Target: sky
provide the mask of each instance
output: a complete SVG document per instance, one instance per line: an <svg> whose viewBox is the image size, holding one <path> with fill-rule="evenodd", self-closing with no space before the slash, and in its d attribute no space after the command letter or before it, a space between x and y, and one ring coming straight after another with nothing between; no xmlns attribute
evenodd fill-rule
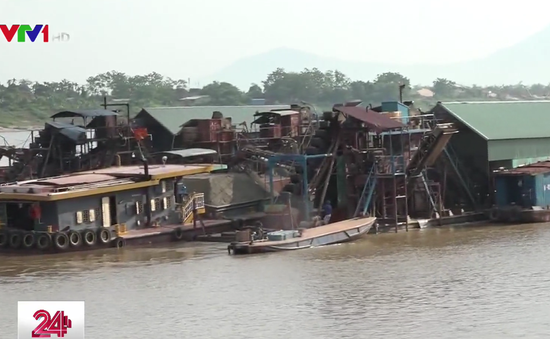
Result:
<svg viewBox="0 0 550 339"><path fill-rule="evenodd" d="M0 24L49 24L51 36L65 32L70 35L70 41L45 43L8 43L0 34L0 82L12 78L24 78L36 81L56 81L64 78L81 83L89 76L112 70L135 74L143 74L153 71L178 79L199 79L213 73L239 59L282 47L304 50L323 56L360 61L383 61L400 64L428 63L441 64L484 57L500 49L514 44L549 25L550 21L542 1L531 0L499 2L492 0L472 0L452 1L446 0L394 1L366 0L327 0L323 1L301 0L204 0L200 1L174 0L3 0L0 12ZM521 21L516 18L530 18Z"/></svg>

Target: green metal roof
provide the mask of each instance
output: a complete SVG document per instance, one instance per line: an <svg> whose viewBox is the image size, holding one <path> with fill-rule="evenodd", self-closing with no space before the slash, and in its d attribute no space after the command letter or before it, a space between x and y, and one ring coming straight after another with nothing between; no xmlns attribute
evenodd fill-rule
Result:
<svg viewBox="0 0 550 339"><path fill-rule="evenodd" d="M180 130L180 126L191 119L211 119L213 111L220 111L224 117L231 117L234 124L245 121L249 124L253 119L253 115L258 111L268 111L274 109L290 109L290 105L251 105L247 106L192 106L170 107L156 107L142 108L173 134L177 134Z"/></svg>
<svg viewBox="0 0 550 339"><path fill-rule="evenodd" d="M453 116L482 137L487 140L523 139L540 138L550 138L550 101L486 101L482 102L444 102L442 104Z"/></svg>

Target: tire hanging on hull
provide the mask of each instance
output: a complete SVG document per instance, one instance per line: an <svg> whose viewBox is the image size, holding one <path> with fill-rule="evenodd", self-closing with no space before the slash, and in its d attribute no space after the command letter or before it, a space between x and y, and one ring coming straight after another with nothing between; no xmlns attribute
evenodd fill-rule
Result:
<svg viewBox="0 0 550 339"><path fill-rule="evenodd" d="M17 249L21 247L22 243L22 236L20 232L16 231L17 232L13 232L10 234L9 243L10 247L14 249Z"/></svg>
<svg viewBox="0 0 550 339"><path fill-rule="evenodd" d="M93 246L96 244L97 238L96 233L91 230L87 229L82 232L83 236L82 235L83 241L83 243L88 246Z"/></svg>
<svg viewBox="0 0 550 339"><path fill-rule="evenodd" d="M22 244L24 248L28 249L32 248L35 244L36 238L34 232L29 232L24 234L22 240Z"/></svg>
<svg viewBox="0 0 550 339"><path fill-rule="evenodd" d="M75 231L69 231L68 235L70 244L73 247L77 247L81 246L82 242L82 236L79 232Z"/></svg>
<svg viewBox="0 0 550 339"><path fill-rule="evenodd" d="M53 242L56 249L63 251L65 250L70 246L70 242L69 238L67 234L62 232L59 232L54 234L53 238Z"/></svg>
<svg viewBox="0 0 550 339"><path fill-rule="evenodd" d="M175 229L174 228L173 235L174 240L179 241L181 241L183 238L183 231L181 227L179 227Z"/></svg>
<svg viewBox="0 0 550 339"><path fill-rule="evenodd" d="M7 247L9 243L9 235L7 231L5 230L0 230L0 248Z"/></svg>
<svg viewBox="0 0 550 339"><path fill-rule="evenodd" d="M98 241L102 244L108 244L111 240L111 234L109 230L104 228L103 228L98 231Z"/></svg>
<svg viewBox="0 0 550 339"><path fill-rule="evenodd" d="M46 233L43 233L39 235L36 240L36 245L38 249L42 250L46 250L51 248L52 242L52 238L50 234Z"/></svg>
<svg viewBox="0 0 550 339"><path fill-rule="evenodd" d="M116 248L122 248L126 247L126 240L124 238L120 237L119 237L115 239L115 244Z"/></svg>

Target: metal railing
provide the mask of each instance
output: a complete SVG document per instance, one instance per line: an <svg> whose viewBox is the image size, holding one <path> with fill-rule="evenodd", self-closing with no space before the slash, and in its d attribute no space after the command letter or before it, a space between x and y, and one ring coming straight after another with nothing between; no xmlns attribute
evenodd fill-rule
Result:
<svg viewBox="0 0 550 339"><path fill-rule="evenodd" d="M195 209L200 209L205 207L204 194L205 193L195 193L193 197L195 204Z"/></svg>
<svg viewBox="0 0 550 339"><path fill-rule="evenodd" d="M184 221L188 220L194 210L205 208L204 193L193 193L189 198L182 206L181 208L182 212L183 220Z"/></svg>
<svg viewBox="0 0 550 339"><path fill-rule="evenodd" d="M376 158L376 174L401 174L405 173L406 166L405 165L405 159L404 155L377 155Z"/></svg>

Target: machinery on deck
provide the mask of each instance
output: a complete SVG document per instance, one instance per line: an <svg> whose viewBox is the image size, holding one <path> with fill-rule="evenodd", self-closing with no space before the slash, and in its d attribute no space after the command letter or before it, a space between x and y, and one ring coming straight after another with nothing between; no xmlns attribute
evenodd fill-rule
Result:
<svg viewBox="0 0 550 339"><path fill-rule="evenodd" d="M0 147L0 157L8 158L8 166L1 168L1 176L0 181L5 182L54 176L85 170L91 170L109 167L116 164L121 165L133 164L144 156L149 157L148 137L147 130L143 128L134 128L126 122L118 120L119 114L115 111L107 110L107 103L104 109L84 110L67 110L59 112L51 116L52 121L46 122L44 129L37 131L32 131L29 136L29 145L25 148L16 148L8 145Z"/></svg>
<svg viewBox="0 0 550 339"><path fill-rule="evenodd" d="M334 209L331 221L336 221L366 214L377 217L378 226L389 226L397 228L401 225L408 227L410 217L431 219L452 214L445 207L444 191L441 187L446 185L446 181L428 174L442 167L449 168L457 182L463 187L463 191L451 193L469 196L469 191L455 162L448 156L447 143L457 129L451 124L439 124L426 117L410 116L406 106L399 103L393 106L399 109L391 112L376 111L371 107L359 107L360 102L334 106L332 112L325 113L323 126L314 132L310 145L300 154L263 154L262 160L267 166L268 177L276 176L274 169L283 166L290 166L291 180L282 190L291 193L292 206L298 206L302 213L300 220L308 220L321 213L321 207L327 199L332 203ZM408 124L408 120L414 119L425 123Z"/></svg>

